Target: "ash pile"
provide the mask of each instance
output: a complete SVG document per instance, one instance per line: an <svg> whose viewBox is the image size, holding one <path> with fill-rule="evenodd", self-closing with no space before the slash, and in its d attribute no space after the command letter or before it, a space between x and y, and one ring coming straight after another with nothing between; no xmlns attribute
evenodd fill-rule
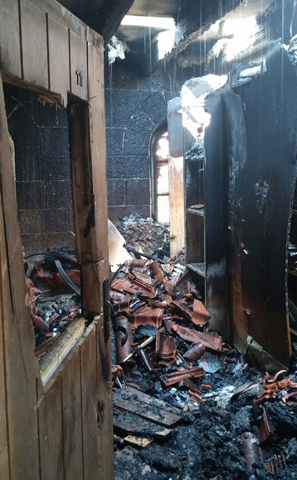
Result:
<svg viewBox="0 0 297 480"><path fill-rule="evenodd" d="M114 333L113 344L113 382L115 458L115 480L131 480L141 478L153 480L166 479L186 480L203 479L221 480L230 479L287 479L297 478L297 383L296 366L293 361L291 371L282 370L273 375L261 373L251 366L239 350L226 344L218 333L209 328L210 316L203 303L189 272L185 272L183 266L177 263L137 259L127 261L111 276L110 303Z"/></svg>
<svg viewBox="0 0 297 480"><path fill-rule="evenodd" d="M122 218L120 222L117 226L118 231L121 233L125 240L127 245L141 251L149 251L161 258L165 256L169 256L169 228L163 224L159 223L150 217L146 218L143 218L136 212Z"/></svg>
<svg viewBox="0 0 297 480"><path fill-rule="evenodd" d="M81 292L80 288L81 278L80 268L75 256L75 252L69 247L62 247L51 251L43 252L31 255L25 259L26 281L26 302L29 307L34 328L35 342L35 354L38 359L46 353L48 348L52 346L54 341L58 339L77 318L81 316Z"/></svg>

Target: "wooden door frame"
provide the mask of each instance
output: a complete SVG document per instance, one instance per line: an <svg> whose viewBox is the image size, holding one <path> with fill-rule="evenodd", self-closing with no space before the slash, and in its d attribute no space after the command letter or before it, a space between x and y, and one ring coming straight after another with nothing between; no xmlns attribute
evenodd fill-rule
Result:
<svg viewBox="0 0 297 480"><path fill-rule="evenodd" d="M84 382L88 381L88 388L96 387L97 401L91 402L85 413L95 427L96 421L98 439L92 439L94 445L98 444L98 457L92 460L87 443L83 449L83 473L85 480L90 478L87 472L88 465L94 466L92 478L108 480L113 479L113 445L111 367L109 319L103 317L103 281L108 278L109 265L108 257L105 117L104 102L104 82L103 39L59 4L51 0L0 0L3 21L8 21L20 30L16 33L9 29L7 39L0 33L1 58L0 63L0 265L1 274L0 295L1 318L0 339L4 348L0 348L0 378L5 383L4 396L0 398L0 419L5 428L0 436L0 445L4 452L0 459L0 467L6 480L33 480L46 477L47 473L40 459L47 435L42 434L44 415L48 421L48 412L45 406L48 394L60 389L66 401L75 395L76 377L85 372ZM82 271L82 297L85 317L94 321L73 351L68 355L54 378L43 389L34 355L34 334L29 311L25 303L25 276L22 278L23 266L22 249L15 187L3 90L3 82L41 94L45 98L66 105L69 99L68 107L70 130L79 129L78 135L71 137L72 182L74 201L74 213L77 243L77 255ZM44 25L37 25L37 29L46 28L47 48L43 50L32 44L37 55L34 59L37 65L47 59L48 71L44 73L45 81L39 81L40 73L24 68L24 63L29 56L24 44L24 31L30 29L31 18L27 16L29 24L25 25L21 12L22 8L28 8L45 18ZM49 56L49 19L66 29L67 52L70 56L65 68L69 68L69 84L65 83L61 89ZM85 80L88 84L81 93L75 84L76 63L86 65ZM69 466L64 458L63 479L67 480L76 469L69 458ZM88 173L87 181L89 198L78 193L86 181L84 173L86 166ZM88 344L93 344L92 350L95 356L94 367L88 366ZM67 437L64 446L71 452L71 442L75 442L75 438ZM85 111L83 122L77 115L79 107ZM66 385L72 370L75 374L70 385ZM73 361L81 371L73 370ZM51 91L51 85L57 85L56 91ZM76 44L79 51L76 55Z"/></svg>

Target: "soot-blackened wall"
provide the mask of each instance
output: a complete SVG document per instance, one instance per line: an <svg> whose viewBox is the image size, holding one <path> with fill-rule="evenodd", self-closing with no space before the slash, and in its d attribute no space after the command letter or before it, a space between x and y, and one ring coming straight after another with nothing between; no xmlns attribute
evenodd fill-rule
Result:
<svg viewBox="0 0 297 480"><path fill-rule="evenodd" d="M9 130L14 143L15 155L16 187L22 240L25 252L27 254L63 245L75 246L75 241L73 221L73 207L71 181L71 168L68 131L67 110L56 105L42 104L37 100L38 95L13 87L5 86L5 96Z"/></svg>
<svg viewBox="0 0 297 480"><path fill-rule="evenodd" d="M149 154L150 140L152 133L157 126L167 118L167 101L180 94L174 87L157 72L146 78L139 77L134 73L123 68L123 62L118 61L110 67L106 67L106 109L107 155L108 195L109 217L116 224L120 218L134 211L145 217L150 215L151 202L150 183L150 159Z"/></svg>

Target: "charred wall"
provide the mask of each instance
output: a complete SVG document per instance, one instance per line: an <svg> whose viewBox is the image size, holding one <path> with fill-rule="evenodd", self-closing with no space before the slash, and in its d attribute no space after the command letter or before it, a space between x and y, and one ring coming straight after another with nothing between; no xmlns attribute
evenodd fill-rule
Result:
<svg viewBox="0 0 297 480"><path fill-rule="evenodd" d="M25 252L27 254L63 245L69 245L74 246L75 242L73 219L73 208L71 182L71 166L69 148L67 110L56 105L42 104L37 100L38 95L14 87L6 86L5 91L6 108L10 133L14 143L15 157L16 187L22 240Z"/></svg>
<svg viewBox="0 0 297 480"><path fill-rule="evenodd" d="M150 157L149 153L151 136L155 128L162 122L167 119L167 102L180 94L181 87L185 81L195 75L195 66L191 69L176 68L173 62L165 70L159 69L147 77L141 77L130 69L125 68L125 62L117 61L111 66L106 68L106 111L108 202L110 220L117 223L118 219L134 211L145 217L150 215L151 204L150 181Z"/></svg>

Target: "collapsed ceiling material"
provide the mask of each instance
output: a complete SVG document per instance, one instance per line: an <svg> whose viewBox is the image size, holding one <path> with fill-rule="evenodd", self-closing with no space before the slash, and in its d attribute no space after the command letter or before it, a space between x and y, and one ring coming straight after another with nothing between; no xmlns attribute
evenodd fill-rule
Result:
<svg viewBox="0 0 297 480"><path fill-rule="evenodd" d="M249 479L251 474L260 479L271 478L269 474L280 474L280 478L290 478L296 466L297 440L297 425L295 413L297 406L297 377L286 369L272 374L262 374L250 366L240 351L225 344L220 336L208 328L209 314L200 299L200 295L192 281L191 276L177 260L166 263L144 259L126 261L111 278L110 305L114 329L113 354L114 414L115 466L117 479L147 478L151 479L206 478L220 478Z"/></svg>

